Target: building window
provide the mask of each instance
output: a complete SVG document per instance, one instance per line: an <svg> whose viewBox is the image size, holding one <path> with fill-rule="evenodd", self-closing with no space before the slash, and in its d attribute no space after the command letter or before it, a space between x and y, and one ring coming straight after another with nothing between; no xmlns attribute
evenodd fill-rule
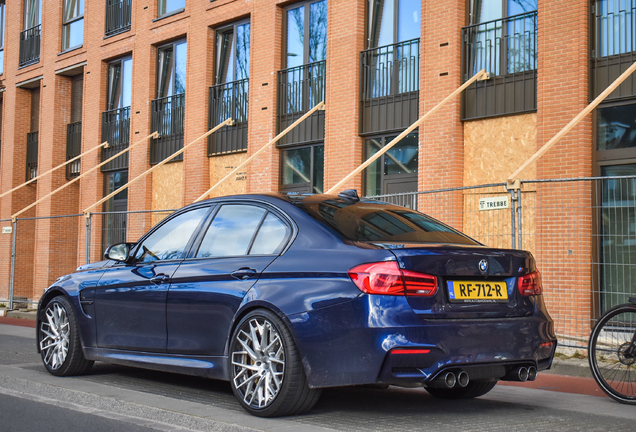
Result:
<svg viewBox="0 0 636 432"><path fill-rule="evenodd" d="M108 63L108 76L106 110L102 115L102 142L108 141L110 148L102 150L102 161L107 159L129 146L132 78L132 58L128 57ZM128 153L126 153L102 166L101 171L121 170L128 168Z"/></svg>
<svg viewBox="0 0 636 432"><path fill-rule="evenodd" d="M105 202L103 206L102 233L102 254L109 245L126 242L127 216L127 205L128 187ZM104 175L104 197L128 183L128 170L118 171L109 172Z"/></svg>
<svg viewBox="0 0 636 432"><path fill-rule="evenodd" d="M323 193L324 177L324 144L310 146L296 147L289 149L284 149L281 153L281 190L285 192L318 193Z"/></svg>
<svg viewBox="0 0 636 432"><path fill-rule="evenodd" d="M130 30L131 24L131 0L107 0L106 5L105 30L105 35L109 36Z"/></svg>
<svg viewBox="0 0 636 432"><path fill-rule="evenodd" d="M5 0L0 0L0 74L3 74L4 60L4 50L5 18Z"/></svg>
<svg viewBox="0 0 636 432"><path fill-rule="evenodd" d="M235 122L234 126L225 127L210 136L208 142L208 155L223 154L247 150L247 134L250 56L250 22L242 22L217 30L216 44L215 85L210 88L210 127L213 127L231 117Z"/></svg>
<svg viewBox="0 0 636 432"><path fill-rule="evenodd" d="M150 151L150 163L154 164L162 161L183 147L186 76L187 42L183 40L160 47L158 53L156 91L157 98L151 102L151 130L159 133L161 137L152 141ZM172 160L183 160L183 153Z"/></svg>
<svg viewBox="0 0 636 432"><path fill-rule="evenodd" d="M31 90L30 124L30 131L27 135L26 168L26 181L30 180L38 176L38 141L39 129L40 107L40 88L38 87Z"/></svg>
<svg viewBox="0 0 636 432"><path fill-rule="evenodd" d="M63 17L62 42L62 51L64 51L82 46L83 42L84 24L84 0L64 0Z"/></svg>
<svg viewBox="0 0 636 432"><path fill-rule="evenodd" d="M325 89L327 32L327 0L319 0L294 5L287 9L285 15L285 47L284 70L278 71L278 92L277 127L279 132L285 129L295 121L321 101L324 101ZM315 142L324 140L324 112L320 111L313 115L279 141L279 145Z"/></svg>
<svg viewBox="0 0 636 432"><path fill-rule="evenodd" d="M410 133L399 142L364 170L364 179L365 195L372 196L417 191L418 174L418 133ZM386 135L365 139L365 161L371 157L394 139L398 135Z"/></svg>
<svg viewBox="0 0 636 432"><path fill-rule="evenodd" d="M633 53L636 49L636 0L593 0L590 8L591 56L591 98L595 98L603 91L627 68L633 63ZM605 101L622 99L636 96L636 76L631 76L626 79L617 90L607 97Z"/></svg>
<svg viewBox="0 0 636 432"><path fill-rule="evenodd" d="M41 22L42 6L40 0L24 0L24 13L23 30L20 37L20 50L19 65L24 66L38 62L40 57L41 27Z"/></svg>
<svg viewBox="0 0 636 432"><path fill-rule="evenodd" d="M419 0L367 0L367 49L361 53L360 60L362 91L361 133L365 134L406 128L418 119L421 15Z"/></svg>
<svg viewBox="0 0 636 432"><path fill-rule="evenodd" d="M71 115L70 122L67 126L67 161L77 156L81 153L82 110L83 106L83 75L78 75L72 78L71 85ZM81 160L78 159L67 165L66 170L67 178L79 176L81 168Z"/></svg>
<svg viewBox="0 0 636 432"><path fill-rule="evenodd" d="M537 29L537 0L469 0L469 25L462 29L463 78L464 82L483 69L490 74L492 79L472 85L464 95L464 119L476 118L533 111L536 110Z"/></svg>
<svg viewBox="0 0 636 432"><path fill-rule="evenodd" d="M158 17L161 17L181 11L185 8L185 0L158 0Z"/></svg>

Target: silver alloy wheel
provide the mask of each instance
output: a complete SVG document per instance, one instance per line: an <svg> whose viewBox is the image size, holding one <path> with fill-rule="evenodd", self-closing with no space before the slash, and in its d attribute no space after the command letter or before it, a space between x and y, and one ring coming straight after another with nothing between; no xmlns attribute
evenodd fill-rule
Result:
<svg viewBox="0 0 636 432"><path fill-rule="evenodd" d="M263 408L271 404L280 391L282 385L285 366L284 348L280 335L272 323L263 317L255 317L244 324L237 334L234 342L235 350L232 354L232 365L234 369L234 385L246 404L256 408ZM235 346L240 343L240 347Z"/></svg>
<svg viewBox="0 0 636 432"><path fill-rule="evenodd" d="M47 319L41 323L40 330L42 337L40 341L40 348L43 354L44 363L52 370L56 370L60 368L66 359L68 352L70 333L70 328L68 316L66 311L58 302L53 302L47 306L45 313Z"/></svg>

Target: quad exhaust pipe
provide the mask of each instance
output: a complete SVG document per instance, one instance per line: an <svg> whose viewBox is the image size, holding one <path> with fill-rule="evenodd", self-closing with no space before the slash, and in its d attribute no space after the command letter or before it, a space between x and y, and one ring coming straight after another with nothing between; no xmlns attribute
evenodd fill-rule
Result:
<svg viewBox="0 0 636 432"><path fill-rule="evenodd" d="M426 384L430 387L451 388L456 386L465 387L469 384L469 377L468 373L464 371L460 371L457 375L453 372L448 372L440 374L439 376L429 383Z"/></svg>
<svg viewBox="0 0 636 432"><path fill-rule="evenodd" d="M526 366L521 366L514 369L507 374L503 379L509 381L519 381L517 382L533 381L537 378L537 371L534 366L524 367Z"/></svg>

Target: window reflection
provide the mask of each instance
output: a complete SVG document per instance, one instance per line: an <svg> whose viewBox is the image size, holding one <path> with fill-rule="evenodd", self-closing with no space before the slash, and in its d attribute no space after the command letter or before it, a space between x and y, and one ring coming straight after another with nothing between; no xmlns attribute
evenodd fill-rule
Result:
<svg viewBox="0 0 636 432"><path fill-rule="evenodd" d="M624 105L597 109L597 150L608 150L624 148L636 147L636 104Z"/></svg>
<svg viewBox="0 0 636 432"><path fill-rule="evenodd" d="M255 234L257 229L265 217L266 210L262 208L248 205L224 205L219 210L207 231L196 256L204 258L208 257L235 256L247 255L249 247Z"/></svg>

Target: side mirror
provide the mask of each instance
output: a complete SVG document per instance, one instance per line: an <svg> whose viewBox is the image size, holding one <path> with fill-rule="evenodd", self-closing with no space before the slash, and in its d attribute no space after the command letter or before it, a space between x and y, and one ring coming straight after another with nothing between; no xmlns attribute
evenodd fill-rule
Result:
<svg viewBox="0 0 636 432"><path fill-rule="evenodd" d="M108 247L103 255L107 259L116 261L121 262L125 262L128 260L131 249L132 243L118 243L120 244L115 244Z"/></svg>

